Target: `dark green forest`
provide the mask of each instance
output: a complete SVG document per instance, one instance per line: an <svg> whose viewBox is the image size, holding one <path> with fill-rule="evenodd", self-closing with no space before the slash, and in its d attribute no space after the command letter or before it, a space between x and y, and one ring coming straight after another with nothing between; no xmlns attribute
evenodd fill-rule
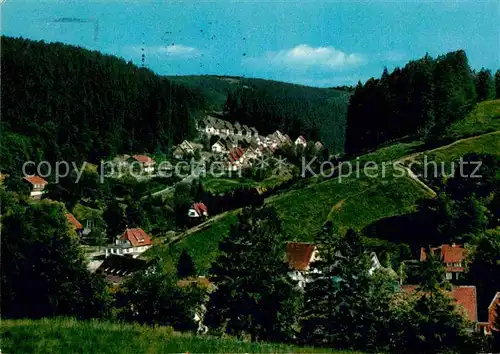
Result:
<svg viewBox="0 0 500 354"><path fill-rule="evenodd" d="M483 69L478 73L471 70L466 53L462 50L445 54L434 59L428 55L421 59L410 62L402 68L396 68L391 74L385 69L380 79L369 79L365 84L358 83L350 102L347 115L347 125L345 149L347 153L357 153L375 148L385 142L408 137L436 138L448 124L464 118L478 101L495 98L495 85L490 71Z"/></svg>
<svg viewBox="0 0 500 354"><path fill-rule="evenodd" d="M208 76L186 76L170 77L174 81L203 92L209 107L215 110L224 110L227 120L253 126L263 135L271 134L277 129L294 139L301 134L308 140L321 140L331 151L339 152L343 150L345 138L345 119L348 103L351 93L347 87L337 88L317 88L269 80L237 77Z"/></svg>
<svg viewBox="0 0 500 354"><path fill-rule="evenodd" d="M190 136L193 132L195 115L204 107L204 98L201 92L175 84L145 68L141 68L116 57L64 44L13 38L2 36L2 111L1 133L2 137L0 166L2 171L18 170L23 162L31 159L52 161L70 158L74 161L98 162L101 158L119 153L144 152L152 153L164 150Z"/></svg>

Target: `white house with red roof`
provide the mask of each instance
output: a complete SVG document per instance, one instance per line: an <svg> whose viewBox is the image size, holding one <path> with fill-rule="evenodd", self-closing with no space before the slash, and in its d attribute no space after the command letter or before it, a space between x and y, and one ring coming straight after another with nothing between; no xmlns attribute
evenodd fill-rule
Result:
<svg viewBox="0 0 500 354"><path fill-rule="evenodd" d="M307 142L305 138L303 136L299 136L295 141L295 145L298 146L299 146L299 145L304 147L304 149L307 145Z"/></svg>
<svg viewBox="0 0 500 354"><path fill-rule="evenodd" d="M140 163L144 171L149 173L154 171L154 166L156 163L153 159L148 156L144 155L133 155L131 158L136 161Z"/></svg>
<svg viewBox="0 0 500 354"><path fill-rule="evenodd" d="M23 178L26 181L30 184L32 189L30 193L30 197L34 199L41 199L42 196L45 188L48 183L47 181L40 177L35 175L31 176L27 176Z"/></svg>
<svg viewBox="0 0 500 354"><path fill-rule="evenodd" d="M65 214L65 215L68 221L71 226L79 236L81 236L83 231L83 227L81 223L70 213Z"/></svg>
<svg viewBox="0 0 500 354"><path fill-rule="evenodd" d="M431 247L430 250L431 254L436 255L443 263L445 267L446 271L446 279L451 280L455 280L459 279L461 273L465 272L465 266L466 250L463 246L453 243L451 244L443 244L437 247ZM425 248L421 248L420 255L420 261L422 262L427 259L427 253Z"/></svg>
<svg viewBox="0 0 500 354"><path fill-rule="evenodd" d="M106 257L111 254L116 255L126 255L130 254L134 258L144 252L152 246L152 242L151 238L143 229L139 228L127 228L122 235L116 238L115 244L109 245L106 250Z"/></svg>
<svg viewBox="0 0 500 354"><path fill-rule="evenodd" d="M201 203L194 203L190 208L188 211L188 217L195 218L207 217L208 215L208 210L207 206L203 203L199 202Z"/></svg>

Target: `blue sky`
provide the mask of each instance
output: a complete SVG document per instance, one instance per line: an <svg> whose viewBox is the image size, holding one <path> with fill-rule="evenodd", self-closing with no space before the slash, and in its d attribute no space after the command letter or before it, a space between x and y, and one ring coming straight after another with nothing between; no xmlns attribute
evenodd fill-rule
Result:
<svg viewBox="0 0 500 354"><path fill-rule="evenodd" d="M142 47L144 47L147 67L162 75L212 74L266 78L321 87L355 83L379 76L385 66L391 69L428 53L433 56L457 49L465 49L473 68L487 67L496 70L500 65L500 1L316 1L184 1L152 1L130 2L112 0L106 1L26 1L4 0L2 7L2 35L68 43L117 55L140 64Z"/></svg>

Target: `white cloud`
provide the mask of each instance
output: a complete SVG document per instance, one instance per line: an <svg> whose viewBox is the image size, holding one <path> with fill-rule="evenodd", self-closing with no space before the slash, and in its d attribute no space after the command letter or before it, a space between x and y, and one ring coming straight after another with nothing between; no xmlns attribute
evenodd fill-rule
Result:
<svg viewBox="0 0 500 354"><path fill-rule="evenodd" d="M295 68L319 68L326 69L330 71L334 71L359 66L364 63L364 59L360 54L352 53L346 53L331 46L323 47L313 47L307 44L301 44L293 48L276 52L269 52L264 56L265 61L277 65Z"/></svg>

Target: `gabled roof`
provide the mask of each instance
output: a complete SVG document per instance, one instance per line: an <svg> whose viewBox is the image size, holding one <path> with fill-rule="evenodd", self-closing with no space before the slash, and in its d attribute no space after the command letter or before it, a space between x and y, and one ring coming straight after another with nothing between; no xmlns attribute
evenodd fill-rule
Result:
<svg viewBox="0 0 500 354"><path fill-rule="evenodd" d="M143 229L139 228L133 228L129 229L126 229L124 233L120 236L120 239L129 241L133 247L152 245L152 241L150 237Z"/></svg>
<svg viewBox="0 0 500 354"><path fill-rule="evenodd" d="M132 158L141 163L146 164L154 164L155 162L154 160L149 157L145 155L133 155Z"/></svg>
<svg viewBox="0 0 500 354"><path fill-rule="evenodd" d="M24 179L33 185L37 184L39 185L43 185L43 186L48 184L48 182L42 178L38 176L34 175L32 176L28 176L24 177Z"/></svg>
<svg viewBox="0 0 500 354"><path fill-rule="evenodd" d="M96 271L97 274L101 274L105 276L105 280L109 282L116 283L121 282L122 278L130 275L134 273L134 272L146 270L151 264L151 262L137 258L115 255L109 255L99 267Z"/></svg>
<svg viewBox="0 0 500 354"><path fill-rule="evenodd" d="M67 219L75 228L76 229L81 229L83 228L80 222L70 213L66 214L65 215Z"/></svg>
<svg viewBox="0 0 500 354"><path fill-rule="evenodd" d="M296 143L297 141L304 144L306 143L306 140L302 135L300 136L296 139Z"/></svg>
<svg viewBox="0 0 500 354"><path fill-rule="evenodd" d="M316 247L313 243L308 243L288 242L286 246L286 258L290 268L301 271L306 270L309 268Z"/></svg>
<svg viewBox="0 0 500 354"><path fill-rule="evenodd" d="M454 286L451 292L449 295L454 298L457 304L464 307L468 315L468 319L476 323L478 318L477 311L477 295L475 286ZM404 285L400 288L407 293L412 294L417 292L418 285Z"/></svg>
<svg viewBox="0 0 500 354"><path fill-rule="evenodd" d="M206 205L205 204L200 202L201 203L195 203L192 205L192 209L194 209L198 214L199 215L203 215L204 213L208 213L208 209Z"/></svg>
<svg viewBox="0 0 500 354"><path fill-rule="evenodd" d="M462 262L465 258L466 254L466 250L461 245L453 244L452 245L446 244L442 245L431 249L431 253L439 255L440 259L445 263L457 263ZM427 258L426 250L423 248L421 248L420 259L421 261L425 261Z"/></svg>

